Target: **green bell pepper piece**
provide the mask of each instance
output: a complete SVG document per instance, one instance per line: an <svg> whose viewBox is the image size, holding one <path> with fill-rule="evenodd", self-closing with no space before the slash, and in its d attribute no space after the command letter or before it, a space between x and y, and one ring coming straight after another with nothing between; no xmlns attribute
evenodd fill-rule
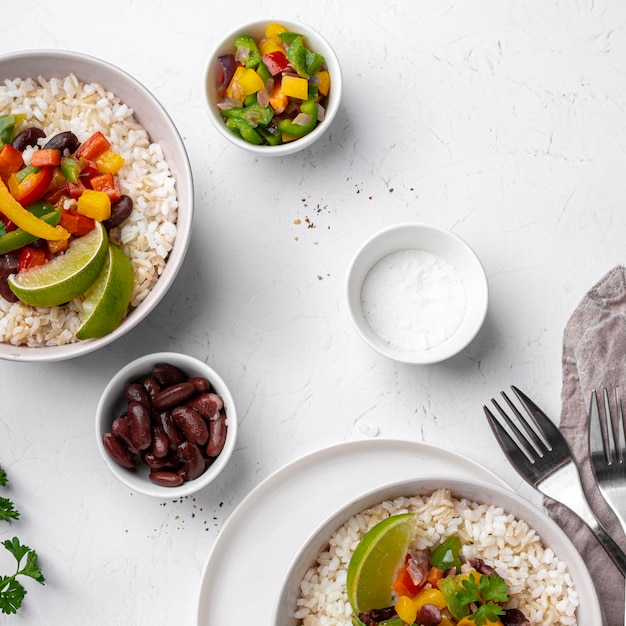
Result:
<svg viewBox="0 0 626 626"><path fill-rule="evenodd" d="M325 61L323 56L308 49L304 44L304 37L298 34L289 45L286 52L286 57L294 67L299 75L304 78L309 78L319 70Z"/></svg>
<svg viewBox="0 0 626 626"><path fill-rule="evenodd" d="M441 570L444 571L452 567L455 567L457 573L459 572L461 565L460 555L462 550L462 546L461 539L457 536L452 536L435 549L431 556L431 564Z"/></svg>
<svg viewBox="0 0 626 626"><path fill-rule="evenodd" d="M235 107L221 111L222 116L228 119L241 119L249 123L253 128L257 126L265 127L270 123L274 115L274 111L270 106L266 107L262 107L257 103L256 102L246 107Z"/></svg>
<svg viewBox="0 0 626 626"><path fill-rule="evenodd" d="M229 129L238 134L246 141L255 145L261 145L263 141L262 137L252 125L244 119L240 117L234 117L226 119L226 124Z"/></svg>
<svg viewBox="0 0 626 626"><path fill-rule="evenodd" d="M273 146L280 145L282 142L282 138L280 134L276 132L272 132L266 128L258 127L257 131L263 138L268 145Z"/></svg>
<svg viewBox="0 0 626 626"><path fill-rule="evenodd" d="M11 114L6 115L0 115L0 149L6 144L12 143L14 130L16 122L16 116Z"/></svg>
<svg viewBox="0 0 626 626"><path fill-rule="evenodd" d="M80 166L78 160L72 157L63 157L61 161L61 171L65 179L73 183L77 183L81 172Z"/></svg>
<svg viewBox="0 0 626 626"><path fill-rule="evenodd" d="M246 68L254 68L258 66L261 61L262 57L261 53L257 44L251 37L244 35L239 35L234 42L235 48L247 48L249 51L248 59L245 65Z"/></svg>
<svg viewBox="0 0 626 626"><path fill-rule="evenodd" d="M444 597L448 609L454 618L454 619L458 621L469 614L469 608L466 604L462 604L459 599L458 594L462 589L458 582L453 576L449 576L440 579L437 584L438 589L439 589Z"/></svg>
<svg viewBox="0 0 626 626"><path fill-rule="evenodd" d="M261 60L258 65L257 70L257 75L262 79L264 84L267 85L269 79L273 77L271 73L263 61Z"/></svg>
<svg viewBox="0 0 626 626"><path fill-rule="evenodd" d="M278 123L278 130L286 134L298 137L304 136L313 130L317 123L317 108L316 97L314 96L301 103L300 110L303 113L311 116L310 121L306 124L295 124L291 119L285 119Z"/></svg>
<svg viewBox="0 0 626 626"><path fill-rule="evenodd" d="M20 228L18 228L0 236L0 254L4 254L30 244L37 240L37 236L32 235ZM29 211L50 225L55 226L59 223L61 216L61 210L48 202L44 201L39 201L28 207Z"/></svg>

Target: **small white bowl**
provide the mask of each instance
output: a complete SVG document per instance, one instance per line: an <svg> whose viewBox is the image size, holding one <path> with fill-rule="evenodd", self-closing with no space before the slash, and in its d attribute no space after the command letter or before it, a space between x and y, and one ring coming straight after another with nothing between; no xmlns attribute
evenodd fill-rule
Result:
<svg viewBox="0 0 626 626"><path fill-rule="evenodd" d="M355 498L325 520L310 535L294 558L285 575L280 594L276 600L271 626L296 626L303 622L294 618L296 603L300 593L300 584L307 570L314 565L318 555L327 548L329 540L333 533L356 514L382 502L403 496L427 495L440 488L449 489L453 497L503 508L505 512L525 521L539 536L544 547L550 548L559 559L566 564L579 598L579 605L576 612L578 624L602 624L601 610L598 597L591 577L583 559L562 529L542 511L508 488L468 479L446 476L434 476L429 478L400 481L375 489L364 494L355 494Z"/></svg>
<svg viewBox="0 0 626 626"><path fill-rule="evenodd" d="M205 363L191 356L169 352L163 352L144 355L129 363L116 374L104 389L96 411L95 430L97 445L105 463L116 477L132 491L160 498L180 497L189 495L206 487L217 478L229 461L235 446L238 426L235 405L228 387L219 375ZM149 467L138 459L135 469L126 469L113 460L105 449L102 440L103 434L110 432L113 420L121 415L127 404L123 396L125 385L143 378L150 374L152 367L160 363L168 363L177 367L189 377L200 376L208 379L215 393L222 398L227 420L227 435L223 450L215 460L202 475L194 480L187 481L177 487L166 487L154 484L148 477Z"/></svg>
<svg viewBox="0 0 626 626"><path fill-rule="evenodd" d="M80 81L87 83L99 83L112 92L133 110L134 117L146 130L151 141L159 144L175 179L178 203L177 235L163 272L145 299L135 308L129 311L128 315L114 331L102 338L79 341L62 345L41 347L15 346L8 343L0 343L0 359L35 362L52 362L78 357L110 344L127 333L147 317L165 295L173 283L182 265L188 249L193 219L194 195L192 172L186 149L175 125L167 112L150 91L133 77L121 69L100 59L76 52L53 50L30 50L10 53L0 56L0 83L18 78L64 78L73 72Z"/></svg>
<svg viewBox="0 0 626 626"><path fill-rule="evenodd" d="M484 269L478 258L467 243L449 231L427 223L403 223L386 228L372 236L360 247L349 265L346 282L346 295L348 311L358 333L369 346L381 354L396 361L414 364L429 364L439 362L451 357L463 349L474 339L485 319L488 303L488 285ZM465 307L460 310L456 328L450 328L447 334L445 329L439 329L441 342L429 342L421 341L410 347L380 336L373 329L363 308L362 289L370 271L380 261L389 255L407 250L428 253L436 258L452 271L454 277L461 280L465 294ZM388 322L393 325L395 319Z"/></svg>
<svg viewBox="0 0 626 626"><path fill-rule="evenodd" d="M276 156L281 157L295 153L310 146L326 132L336 115L340 105L342 94L342 76L340 64L333 49L325 38L309 26L301 22L289 19L276 18L256 21L242 25L225 36L213 49L209 56L204 73L204 90L206 107L209 117L220 134L235 145L258 156ZM217 106L218 56L234 52L234 41L240 35L247 35L258 41L264 33L269 23L280 23L290 31L304 35L305 45L310 49L324 56L331 80L324 120L318 123L314 130L302 137L278 146L256 145L249 143L228 129Z"/></svg>

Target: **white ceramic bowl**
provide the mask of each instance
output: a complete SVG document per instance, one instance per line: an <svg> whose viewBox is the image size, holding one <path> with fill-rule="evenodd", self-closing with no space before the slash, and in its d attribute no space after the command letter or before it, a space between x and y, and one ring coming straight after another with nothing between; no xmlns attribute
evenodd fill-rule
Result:
<svg viewBox="0 0 626 626"><path fill-rule="evenodd" d="M159 498L182 497L203 489L216 479L228 463L234 449L238 431L237 416L234 401L227 385L213 369L203 362L191 356L169 352L163 352L144 355L129 363L114 376L103 391L96 413L95 430L97 444L105 463L115 476L132 491ZM116 417L120 416L127 405L123 396L123 391L126 384L147 377L153 366L160 363L168 363L177 367L189 377L202 376L208 379L214 391L222 398L227 419L227 436L222 452L202 475L194 480L188 481L177 487L166 487L154 484L148 477L149 467L139 460L134 469L126 469L114 461L105 449L102 440L104 434L111 431L111 424Z"/></svg>
<svg viewBox="0 0 626 626"><path fill-rule="evenodd" d="M397 361L415 364L428 364L442 361L458 353L472 341L480 329L486 316L488 301L488 284L482 264L467 243L449 231L433 225L424 223L402 223L385 228L368 239L358 250L349 265L346 281L346 296L348 312L359 335L369 346L383 355ZM429 253L453 268L462 281L466 298L466 304L462 318L454 330L438 343L416 343L413 347L383 339L372 328L362 307L362 287L371 269L382 259L391 254L406 250L414 250ZM388 320L392 324L398 320Z"/></svg>
<svg viewBox="0 0 626 626"><path fill-rule="evenodd" d="M5 343L0 345L0 358L19 361L57 361L77 357L94 351L115 341L140 323L156 306L171 286L185 258L191 233L193 213L193 178L187 152L175 125L163 107L145 87L124 71L102 60L79 53L54 50L32 50L0 55L0 80L43 76L45 78L57 77L62 78L73 72L80 81L101 83L134 110L135 117L147 131L151 140L161 145L165 157L176 181L178 204L177 236L165 269L155 286L140 306L132 310L118 328L103 338L82 341L61 346L39 347L13 346Z"/></svg>
<svg viewBox="0 0 626 626"><path fill-rule="evenodd" d="M340 105L342 94L342 76L340 64L332 47L319 33L306 24L289 19L276 18L256 21L244 24L227 34L213 49L208 58L204 75L204 89L207 112L217 131L224 137L235 145L256 155L263 156L286 156L309 147L327 131L336 115ZM280 23L289 30L304 35L305 46L325 57L331 81L331 85L328 97L324 120L318 123L314 130L301 138L277 146L255 145L248 142L228 129L217 107L218 57L225 54L234 52L234 42L238 35L247 35L258 41L265 31L266 26L271 23Z"/></svg>
<svg viewBox="0 0 626 626"><path fill-rule="evenodd" d="M551 548L556 556L566 564L579 597L579 606L577 610L577 624L602 624L600 605L593 582L582 558L561 528L542 511L507 488L456 477L440 476L430 478L401 481L358 495L341 509L327 518L308 538L294 559L285 576L275 607L272 626L296 626L299 622L293 617L299 592L299 585L306 572L315 562L317 555L328 546L329 539L333 533L355 514L379 503L400 496L426 495L442 487L448 488L453 496L503 508L505 512L525 521L537 532L544 546Z"/></svg>

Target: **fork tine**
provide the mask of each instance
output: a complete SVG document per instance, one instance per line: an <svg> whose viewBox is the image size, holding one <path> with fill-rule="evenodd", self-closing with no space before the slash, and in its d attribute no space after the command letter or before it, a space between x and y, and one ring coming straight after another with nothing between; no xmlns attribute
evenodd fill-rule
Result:
<svg viewBox="0 0 626 626"><path fill-rule="evenodd" d="M614 435L614 428L612 410L611 410L609 394L607 388L603 388L603 394L605 417L605 453L607 460L607 462L610 466L616 459L616 449Z"/></svg>
<svg viewBox="0 0 626 626"><path fill-rule="evenodd" d="M500 393L514 414L519 424L522 428L523 432L517 428L513 422L494 401L501 414L510 426L519 436L523 437L525 441L531 445L533 449L539 456L543 456L545 452L551 450L551 445L546 441L533 417L529 413L530 419L530 424L526 417L521 412L504 391Z"/></svg>
<svg viewBox="0 0 626 626"><path fill-rule="evenodd" d="M605 443L603 432L602 421L599 408L600 404L597 392L594 388L592 394L589 412L590 415L589 436L590 455L594 456L602 452L607 463L611 462L610 461Z"/></svg>
<svg viewBox="0 0 626 626"><path fill-rule="evenodd" d="M626 434L622 406L618 388L616 386L615 391L615 399L618 416L617 429L617 434L618 438L617 445L617 454L619 462L626 462Z"/></svg>
<svg viewBox="0 0 626 626"><path fill-rule="evenodd" d="M500 446L508 457L516 457L517 461L524 466L528 466L528 462L533 463L534 457L523 443L526 440L493 398L492 403L497 407L499 412L503 417L507 424L514 432L517 431L516 437L518 437L519 441L514 440L487 406L482 406L492 431Z"/></svg>
<svg viewBox="0 0 626 626"><path fill-rule="evenodd" d="M541 438L548 450L552 450L552 446L551 441L562 441L569 451L569 447L563 437L557 426L552 421L530 398L515 386L511 386L511 388L526 410L532 422L535 426Z"/></svg>

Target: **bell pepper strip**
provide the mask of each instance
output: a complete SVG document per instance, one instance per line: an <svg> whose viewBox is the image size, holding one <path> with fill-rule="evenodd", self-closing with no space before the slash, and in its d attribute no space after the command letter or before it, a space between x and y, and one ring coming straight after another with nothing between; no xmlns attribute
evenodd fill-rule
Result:
<svg viewBox="0 0 626 626"><path fill-rule="evenodd" d="M414 624L417 617L418 609L414 601L408 597L403 595L398 598L395 604L395 610L399 618L406 624Z"/></svg>
<svg viewBox="0 0 626 626"><path fill-rule="evenodd" d="M89 217L80 214L74 209L62 209L60 221L60 225L73 235L80 237L86 234L95 228L95 220Z"/></svg>
<svg viewBox="0 0 626 626"><path fill-rule="evenodd" d="M259 48L262 55L264 57L269 54L276 52L284 52L285 49L278 37L272 37L267 37L262 40L259 45Z"/></svg>
<svg viewBox="0 0 626 626"><path fill-rule="evenodd" d="M74 154L75 158L79 159L84 158L88 160L94 160L110 149L111 144L100 131L96 131L82 143Z"/></svg>
<svg viewBox="0 0 626 626"><path fill-rule="evenodd" d="M30 244L39 239L20 228L16 228L0 237L0 255L21 248ZM29 207L29 211L47 223L55 226L59 223L61 216L61 210L56 208L48 202L41 201Z"/></svg>
<svg viewBox="0 0 626 626"><path fill-rule="evenodd" d="M461 565L460 555L462 550L462 544L461 539L457 536L452 536L445 541L432 552L431 559L431 564L440 570L445 571L453 566L457 573L460 571Z"/></svg>
<svg viewBox="0 0 626 626"><path fill-rule="evenodd" d="M60 150L51 148L41 149L32 152L31 165L34 167L52 167L61 165L62 156Z"/></svg>
<svg viewBox="0 0 626 626"><path fill-rule="evenodd" d="M293 137L300 137L306 135L314 129L317 123L317 103L315 97L312 97L302 103L300 109L303 114L311 116L306 124L295 124L292 120L288 119L281 120L278 125L278 130L283 133Z"/></svg>
<svg viewBox="0 0 626 626"><path fill-rule="evenodd" d="M90 181L92 190L101 191L107 194L111 203L119 201L121 197L121 192L118 185L116 183L116 179L111 173L106 173L93 177Z"/></svg>
<svg viewBox="0 0 626 626"><path fill-rule="evenodd" d="M275 113L271 107L261 107L258 103L254 103L247 107L234 107L221 112L224 117L228 119L242 119L244 120L254 127L258 126L265 127L270 123Z"/></svg>
<svg viewBox="0 0 626 626"><path fill-rule="evenodd" d="M62 173L65 179L73 183L77 183L80 175L81 171L78 160L72 157L63 157L60 164Z"/></svg>
<svg viewBox="0 0 626 626"><path fill-rule="evenodd" d="M226 124L229 129L241 135L243 139L255 145L261 145L263 141L262 137L252 125L243 118L234 117L226 119Z"/></svg>
<svg viewBox="0 0 626 626"><path fill-rule="evenodd" d="M462 589L461 585L454 576L449 576L441 579L437 586L443 595L448 609L453 618L458 621L469 614L469 608L459 598L459 594Z"/></svg>
<svg viewBox="0 0 626 626"><path fill-rule="evenodd" d="M273 132L266 128L261 127L257 127L257 131L265 141L268 145L273 146L282 144L282 138L281 134L277 132Z"/></svg>
<svg viewBox="0 0 626 626"><path fill-rule="evenodd" d="M26 209L13 197L4 183L0 179L0 210L3 214L20 228L34 236L49 240L59 240L69 238L69 233L65 229L58 225L54 226L48 224Z"/></svg>
<svg viewBox="0 0 626 626"><path fill-rule="evenodd" d="M226 94L227 98L232 98L236 100L242 101L246 98L242 88L240 84L240 79L246 69L243 65L238 65L226 90Z"/></svg>
<svg viewBox="0 0 626 626"><path fill-rule="evenodd" d="M51 182L54 174L53 169L48 167L40 168L36 168L29 166L10 176L7 183L11 194L16 201L24 207L32 204L38 200L43 196Z"/></svg>
<svg viewBox="0 0 626 626"><path fill-rule="evenodd" d="M302 100L308 100L308 80L301 77L288 74L284 74L282 78L281 90L286 96Z"/></svg>
<svg viewBox="0 0 626 626"><path fill-rule="evenodd" d="M246 96L253 94L261 90L265 86L264 82L254 69L245 69L239 79L239 84L243 92Z"/></svg>
<svg viewBox="0 0 626 626"><path fill-rule="evenodd" d="M85 185L80 178L77 183L72 183L71 181L67 181L66 186L67 192L72 199L78 200L78 199L86 189L90 188Z"/></svg>
<svg viewBox="0 0 626 626"><path fill-rule="evenodd" d="M261 53L257 44L251 37L244 35L239 35L234 42L236 47L235 59L241 63L247 68L256 68L261 60Z"/></svg>
<svg viewBox="0 0 626 626"><path fill-rule="evenodd" d="M0 115L0 145L10 144L12 143L15 126L18 120L18 116L11 114L6 115Z"/></svg>
<svg viewBox="0 0 626 626"><path fill-rule="evenodd" d="M277 50L266 54L261 59L273 77L289 69L290 65L285 53L281 50Z"/></svg>
<svg viewBox="0 0 626 626"><path fill-rule="evenodd" d="M43 265L49 261L51 257L51 255L48 249L40 247L36 248L30 246L26 246L21 251L18 264L18 273Z"/></svg>
<svg viewBox="0 0 626 626"><path fill-rule="evenodd" d="M117 174L125 162L125 158L120 155L109 150L107 150L95 159L95 164L98 171L103 174Z"/></svg>
<svg viewBox="0 0 626 626"><path fill-rule="evenodd" d="M10 143L6 143L0 151L0 177L6 182L11 174L16 173L24 167L22 152L13 147Z"/></svg>
<svg viewBox="0 0 626 626"><path fill-rule="evenodd" d="M308 79L318 71L324 65L325 61L323 56L308 49L304 44L304 37L297 34L289 44L286 53L287 58L293 66L297 73L302 77ZM287 39L287 34L283 33L280 38Z"/></svg>
<svg viewBox="0 0 626 626"><path fill-rule="evenodd" d="M86 189L77 200L77 212L81 214L101 222L109 219L111 212L111 201L109 197L105 192L91 189Z"/></svg>
<svg viewBox="0 0 626 626"><path fill-rule="evenodd" d="M318 89L319 93L323 96L327 96L330 90L330 73L326 70L319 70L315 75L318 81Z"/></svg>

